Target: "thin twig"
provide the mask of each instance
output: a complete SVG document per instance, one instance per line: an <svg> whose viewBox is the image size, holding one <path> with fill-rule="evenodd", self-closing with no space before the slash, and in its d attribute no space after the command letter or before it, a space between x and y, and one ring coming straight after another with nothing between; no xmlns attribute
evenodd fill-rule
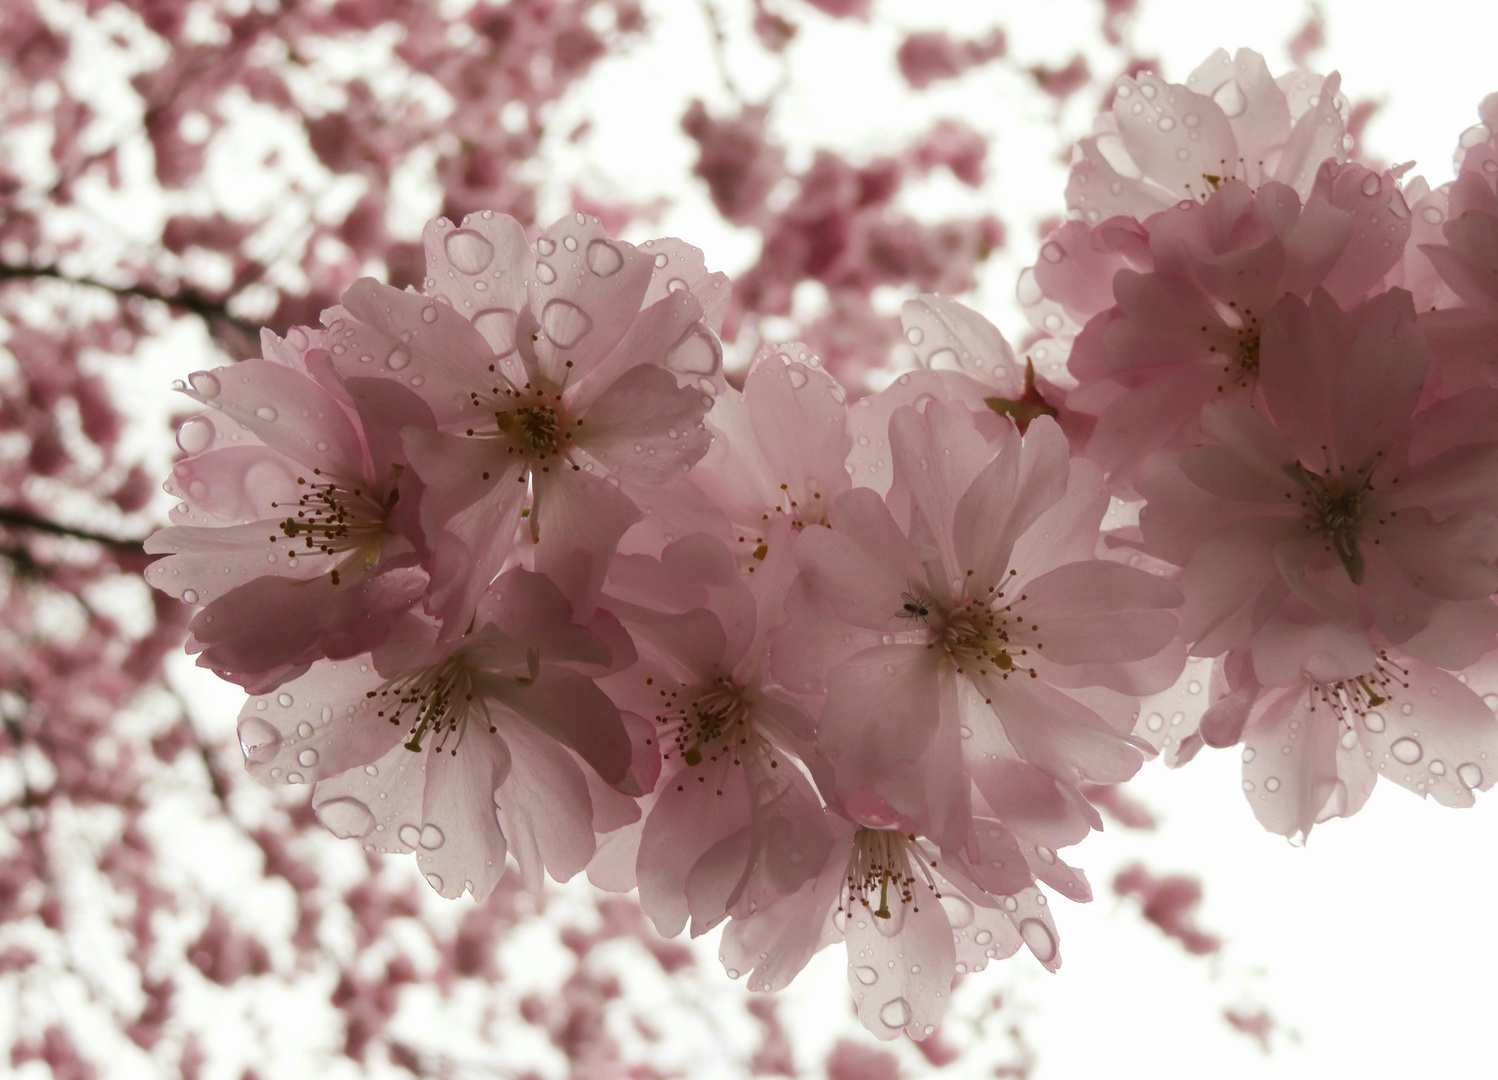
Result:
<svg viewBox="0 0 1498 1080"><path fill-rule="evenodd" d="M0 506L0 526L43 532L53 535L69 537L97 543L123 553L143 554L143 541L111 536L54 522L24 510Z"/></svg>
<svg viewBox="0 0 1498 1080"><path fill-rule="evenodd" d="M120 286L90 278L68 275L54 266L0 264L0 281L48 279L76 286L104 291L122 299L135 299L156 302L202 318L212 330L220 325L230 328L254 341L258 340L260 329L259 325L232 315L224 302L188 287L170 294L142 285Z"/></svg>

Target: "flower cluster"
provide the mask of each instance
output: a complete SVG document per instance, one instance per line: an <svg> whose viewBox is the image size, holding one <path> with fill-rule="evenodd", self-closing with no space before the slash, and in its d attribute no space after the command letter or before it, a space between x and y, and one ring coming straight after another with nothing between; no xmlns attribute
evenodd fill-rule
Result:
<svg viewBox="0 0 1498 1080"><path fill-rule="evenodd" d="M1378 773L1457 805L1498 778L1498 722L1475 691L1498 633L1498 415L1486 346L1496 328L1497 143L1488 127L1467 138L1462 180L1438 193L1347 161L1336 77L1271 80L1254 54L1216 55L1183 86L1125 78L1097 135L1081 145L1067 194L1077 214L1048 240L1021 290L1047 339L1024 364L982 316L935 294L908 301L901 320L917 365L856 401L804 346L767 347L731 386L718 337L730 290L679 240L624 244L580 213L529 239L514 219L487 212L429 224L421 292L357 281L316 326L264 338L264 357L193 376L182 389L207 409L181 426L175 524L150 540L152 583L196 606L188 649L250 694L238 727L248 769L267 783L313 785L312 806L328 829L375 852L411 852L436 892L484 898L513 858L528 885L585 872L601 889L632 890L662 934L722 929L723 966L758 991L784 987L820 947L842 940L861 1021L879 1037L932 1035L956 977L1025 947L1049 970L1060 965L1059 937L1042 884L1075 901L1091 898L1086 878L1056 854L1102 825L1086 786L1127 781L1160 748L1180 762L1201 746L1245 742L1246 788L1265 826L1290 835L1361 805ZM1193 693L1187 655L1213 659L1209 707L1158 724L1160 703Z"/></svg>
<svg viewBox="0 0 1498 1080"><path fill-rule="evenodd" d="M1148 560L1182 588L1181 633L1192 655L1212 662L1208 683L1146 705L1137 732L1182 763L1204 746L1243 746L1243 791L1264 827L1300 841L1316 823L1359 810L1380 776L1448 805L1465 806L1498 778L1498 659L1493 653L1498 622L1498 379L1491 352L1498 301L1498 96L1483 102L1483 123L1461 137L1455 182L1438 188L1347 160L1346 107L1335 75L1270 77L1260 56L1218 52L1178 86L1148 75L1121 81L1095 135L1081 141L1067 191L1074 216L1048 238L1020 290L1048 350L1068 357L1061 390L1079 454L1099 467L1137 525L1114 529L1109 541ZM1182 702L1207 690L1195 709Z"/></svg>

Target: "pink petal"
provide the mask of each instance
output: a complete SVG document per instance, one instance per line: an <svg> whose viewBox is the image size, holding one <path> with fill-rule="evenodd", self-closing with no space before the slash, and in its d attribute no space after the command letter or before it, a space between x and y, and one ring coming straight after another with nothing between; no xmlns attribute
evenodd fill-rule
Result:
<svg viewBox="0 0 1498 1080"><path fill-rule="evenodd" d="M1044 644L1043 656L1052 663L1065 664L1116 662L1145 659L1160 652L1176 634L1177 620L1172 610L1184 601L1180 591L1168 581L1134 568L1102 560L1066 564L1024 585L1024 597L1015 607L1018 616L1041 627L1035 633Z"/></svg>
<svg viewBox="0 0 1498 1080"><path fill-rule="evenodd" d="M492 808L497 789L511 769L509 750L503 741L471 722L461 742L449 752L433 750L428 753L417 863L429 883L442 897L457 898L466 890L479 902L486 898L504 872L507 844Z"/></svg>
<svg viewBox="0 0 1498 1080"><path fill-rule="evenodd" d="M427 276L426 294L465 314L486 337L495 354L502 356L513 350L513 340L505 341L498 331L506 322L513 329L513 315L527 304L525 279L530 270L529 247L523 227L513 217L488 211L466 214L459 228L446 218L429 219L423 231ZM508 320L487 313L510 312Z"/></svg>
<svg viewBox="0 0 1498 1080"><path fill-rule="evenodd" d="M904 906L902 925L887 936L890 927L878 925L896 920L880 920L859 906L847 916L848 980L863 1027L882 1040L892 1040L904 1032L916 1040L927 1038L944 1016L955 968L955 952L951 927L941 902L921 878L916 877L913 900Z"/></svg>
<svg viewBox="0 0 1498 1080"><path fill-rule="evenodd" d="M622 339L641 307L653 270L652 257L623 242L610 239L595 220L578 214L563 218L544 232L535 245L536 261L529 278L530 310L535 313L541 335L534 345L540 374L549 384L559 387L587 375Z"/></svg>
<svg viewBox="0 0 1498 1080"><path fill-rule="evenodd" d="M835 501L830 516L833 528L814 526L804 529L796 547L797 561L809 587L828 602L842 619L861 627L878 630L904 629L901 595L924 582L925 574L919 558L881 499L870 489L855 488Z"/></svg>
<svg viewBox="0 0 1498 1080"><path fill-rule="evenodd" d="M327 335L335 369L344 378L374 377L394 379L419 388L440 426L464 428L472 417L471 391L492 384L491 364L495 363L494 350L470 320L446 304L362 278L345 291L342 308L323 315L329 320Z"/></svg>
<svg viewBox="0 0 1498 1080"><path fill-rule="evenodd" d="M312 783L376 761L392 749L404 737L404 730L375 717L375 708L364 694L375 683L367 662L320 662L304 675L283 685L278 692L249 697L240 713L237 726L247 771L263 783Z"/></svg>
<svg viewBox="0 0 1498 1080"><path fill-rule="evenodd" d="M528 888L539 889L543 883L543 871L563 883L587 865L595 850L591 803L584 774L570 754L550 737L525 724L510 724L502 731L514 764L493 798L500 827Z"/></svg>
<svg viewBox="0 0 1498 1080"><path fill-rule="evenodd" d="M1336 753L1341 730L1335 715L1326 707L1311 711L1312 690L1306 682L1279 693L1244 732L1243 787L1257 820L1269 831L1289 837L1308 833L1339 784Z"/></svg>
<svg viewBox="0 0 1498 1080"><path fill-rule="evenodd" d="M599 396L585 414L585 424L576 436L576 444L616 473L642 482L661 483L686 471L706 453L710 439L702 420L712 400L700 390L680 387L670 372L649 363L628 369Z"/></svg>
<svg viewBox="0 0 1498 1080"><path fill-rule="evenodd" d="M818 745L838 770L839 782L854 787L885 778L920 758L939 726L939 653L920 645L880 645L857 654L829 674L828 699L818 732Z"/></svg>

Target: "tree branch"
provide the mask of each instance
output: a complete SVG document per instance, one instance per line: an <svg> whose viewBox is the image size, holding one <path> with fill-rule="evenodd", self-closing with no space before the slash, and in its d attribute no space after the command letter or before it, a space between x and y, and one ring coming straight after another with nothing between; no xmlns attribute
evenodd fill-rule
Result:
<svg viewBox="0 0 1498 1080"><path fill-rule="evenodd" d="M60 524L16 508L0 507L0 525L8 528L29 530L84 540L100 544L118 552L132 554L143 554L143 541L109 536L88 530Z"/></svg>
<svg viewBox="0 0 1498 1080"><path fill-rule="evenodd" d="M104 291L122 299L144 300L163 304L182 312L195 315L204 320L213 334L226 344L223 331L230 330L254 343L259 340L260 326L230 314L225 302L190 288L183 288L172 295L144 285L118 286L87 277L77 277L66 274L53 265L17 265L0 263L0 281L48 279L76 286Z"/></svg>

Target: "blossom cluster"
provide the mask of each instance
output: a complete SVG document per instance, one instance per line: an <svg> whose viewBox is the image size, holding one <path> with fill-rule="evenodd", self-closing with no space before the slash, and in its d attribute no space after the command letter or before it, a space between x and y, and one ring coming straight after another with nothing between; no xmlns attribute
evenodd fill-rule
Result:
<svg viewBox="0 0 1498 1080"><path fill-rule="evenodd" d="M269 784L312 784L312 807L327 829L374 852L411 852L436 892L484 898L512 858L527 885L584 872L601 889L632 891L662 934L722 928L723 966L758 991L783 988L821 947L842 940L860 1020L880 1038L931 1036L957 976L1026 947L1049 970L1060 965L1059 936L1042 885L1081 902L1091 886L1056 853L1102 825L1087 787L1127 780L1160 749L1178 764L1202 747L1245 743L1245 790L1265 827L1291 836L1362 806L1378 774L1458 806L1498 778L1498 724L1478 685L1498 675L1498 418L1491 356L1498 281L1498 98L1464 140L1461 179L1438 190L1346 160L1345 106L1334 76L1270 78L1257 55L1217 53L1181 87L1147 75L1122 79L1096 133L1079 146L1066 195L1073 214L1046 242L1020 293L1043 335L1024 364L986 318L937 294L908 300L901 317L916 366L856 401L803 345L768 347L730 384L718 335L730 302L727 281L681 240L625 244L579 213L530 238L514 219L488 211L428 224L421 291L357 281L317 325L263 338L263 357L194 375L180 388L206 408L180 428L174 523L149 541L151 583L196 607L188 650L249 693L237 730L249 771ZM1212 664L1206 695L1186 667L1191 656Z"/></svg>

